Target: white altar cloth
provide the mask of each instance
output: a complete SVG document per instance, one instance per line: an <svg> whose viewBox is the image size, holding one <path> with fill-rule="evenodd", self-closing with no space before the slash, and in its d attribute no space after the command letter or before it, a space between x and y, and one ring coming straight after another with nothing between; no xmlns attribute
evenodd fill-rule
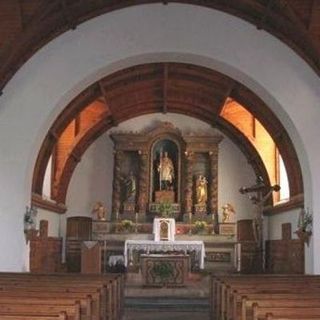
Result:
<svg viewBox="0 0 320 320"><path fill-rule="evenodd" d="M175 219L171 218L154 218L153 225L154 242L155 241L160 241L161 227L161 222L163 222L163 221L168 224L168 240L171 241L175 241Z"/></svg>
<svg viewBox="0 0 320 320"><path fill-rule="evenodd" d="M196 255L196 259L199 265L200 269L204 269L204 264L205 250L203 241L163 241L141 240L126 240L125 243L124 254L125 266L129 265L127 260L132 261L133 253L134 250L140 250L145 251L148 255L150 251L155 252L183 251L186 254L191 251L195 251Z"/></svg>

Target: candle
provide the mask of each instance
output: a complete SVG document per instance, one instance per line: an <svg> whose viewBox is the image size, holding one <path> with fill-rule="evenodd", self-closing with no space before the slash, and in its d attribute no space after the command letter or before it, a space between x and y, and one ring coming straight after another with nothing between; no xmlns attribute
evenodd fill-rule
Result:
<svg viewBox="0 0 320 320"><path fill-rule="evenodd" d="M236 266L237 272L240 272L241 270L241 243L237 243L236 246Z"/></svg>
<svg viewBox="0 0 320 320"><path fill-rule="evenodd" d="M119 217L119 213L120 212L116 211L116 221L118 221Z"/></svg>
<svg viewBox="0 0 320 320"><path fill-rule="evenodd" d="M138 221L138 212L136 212L135 217L136 224Z"/></svg>

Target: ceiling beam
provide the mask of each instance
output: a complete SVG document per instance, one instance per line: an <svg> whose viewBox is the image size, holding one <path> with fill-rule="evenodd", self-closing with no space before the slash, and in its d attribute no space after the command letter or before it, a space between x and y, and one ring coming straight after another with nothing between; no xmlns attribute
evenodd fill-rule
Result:
<svg viewBox="0 0 320 320"><path fill-rule="evenodd" d="M164 63L163 76L163 111L162 111L165 115L168 111L167 101L168 93L167 95L168 89L168 64L166 63Z"/></svg>
<svg viewBox="0 0 320 320"><path fill-rule="evenodd" d="M61 5L62 9L62 13L67 25L68 25L70 29L75 30L77 26L76 19L72 17L71 11L66 2L66 0L60 0Z"/></svg>
<svg viewBox="0 0 320 320"><path fill-rule="evenodd" d="M272 7L274 0L269 0L267 4L266 8L263 15L261 16L260 20L257 24L257 29L260 30L265 28L265 26L267 19L270 14L272 10Z"/></svg>
<svg viewBox="0 0 320 320"><path fill-rule="evenodd" d="M320 1L318 0L313 0L309 23L308 26L308 30L311 35L312 36L316 36L320 34L319 27L320 29Z"/></svg>
<svg viewBox="0 0 320 320"><path fill-rule="evenodd" d="M214 121L215 123L220 114L227 101L227 99L231 96L232 92L236 87L236 82L234 81L230 81L230 83L227 88L225 92L221 98L221 102L219 106L214 110Z"/></svg>
<svg viewBox="0 0 320 320"><path fill-rule="evenodd" d="M111 103L110 105L107 101L107 92L101 80L98 82L100 90L106 106L109 109L110 113L110 122L115 126L119 125L118 124L118 122L116 118L115 117L115 111Z"/></svg>

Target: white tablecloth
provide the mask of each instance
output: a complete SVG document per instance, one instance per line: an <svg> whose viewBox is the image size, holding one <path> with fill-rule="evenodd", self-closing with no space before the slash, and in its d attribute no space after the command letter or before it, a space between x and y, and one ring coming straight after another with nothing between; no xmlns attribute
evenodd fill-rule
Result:
<svg viewBox="0 0 320 320"><path fill-rule="evenodd" d="M163 252L182 251L186 254L189 252L195 251L196 255L196 259L198 263L200 268L202 269L204 268L204 264L205 250L203 241L162 241L140 240L126 240L125 243L124 254L125 262L125 266L128 266L128 261L132 261L133 255L133 251L143 251L148 254L151 252Z"/></svg>

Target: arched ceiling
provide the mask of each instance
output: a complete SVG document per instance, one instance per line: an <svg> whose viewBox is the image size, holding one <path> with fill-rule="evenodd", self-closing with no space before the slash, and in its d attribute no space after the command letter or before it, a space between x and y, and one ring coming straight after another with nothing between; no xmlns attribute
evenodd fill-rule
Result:
<svg viewBox="0 0 320 320"><path fill-rule="evenodd" d="M288 135L280 122L264 102L248 89L234 80L218 72L206 68L188 64L170 63L154 63L131 67L114 73L93 84L73 100L59 116L49 131L40 151L34 173L33 186L33 192L41 195L43 181L48 160L63 133L72 132L72 140L68 137L65 141L71 141L69 145L62 146L65 150L61 161L62 165L56 177L56 183L54 187L54 199L60 204L65 202L67 190L72 174L77 164L86 150L100 135L113 126L131 118L145 114L166 112L188 115L206 122L220 130L230 138L243 152L252 166L257 176L262 176L266 182L270 183L266 169L258 153L246 136L241 133L237 128L219 115L228 98L238 102L249 111L259 120L273 138L283 158L288 176L291 196L295 196L303 193L303 185L300 167L294 147Z"/></svg>
<svg viewBox="0 0 320 320"><path fill-rule="evenodd" d="M259 29L265 30L280 39L299 54L316 71L320 75L320 60L319 55L320 49L320 2L316 0L238 0L234 1L216 0L182 0L178 1L134 0L110 0L106 1L96 0L54 0L50 1L42 0L1 0L0 5L0 91L1 93L6 84L24 62L28 60L36 51L54 38L70 29L74 29L83 22L104 13L135 5L150 3L162 3L167 6L172 2L197 5L223 11L241 18L253 24Z"/></svg>

